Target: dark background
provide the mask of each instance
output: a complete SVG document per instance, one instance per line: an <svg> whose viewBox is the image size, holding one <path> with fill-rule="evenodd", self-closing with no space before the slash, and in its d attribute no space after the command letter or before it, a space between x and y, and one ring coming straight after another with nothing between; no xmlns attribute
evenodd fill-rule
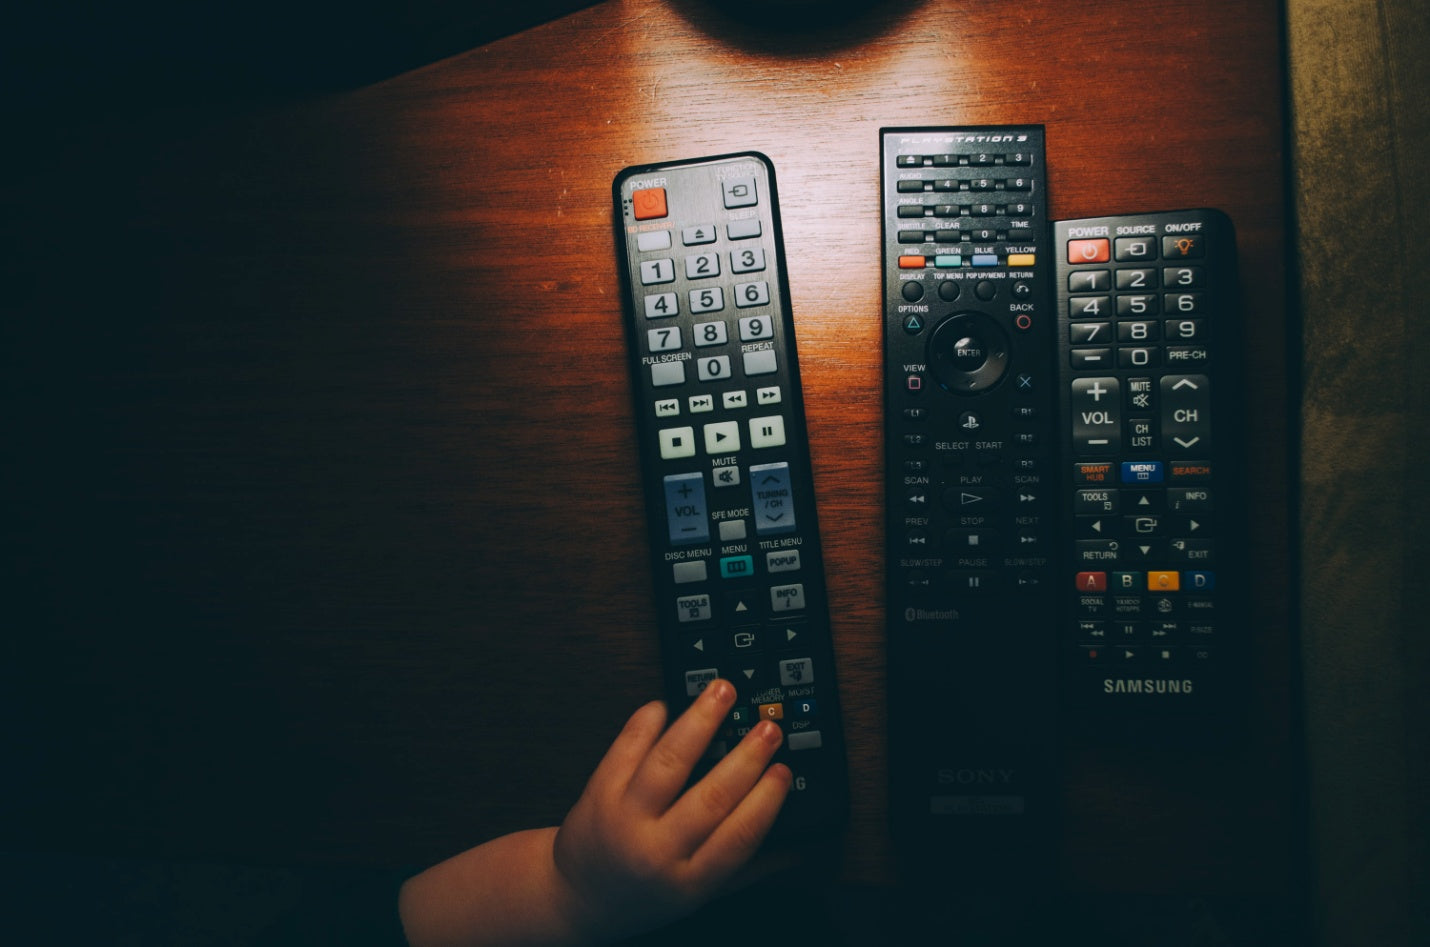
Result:
<svg viewBox="0 0 1430 947"><path fill-rule="evenodd" d="M1430 937L1426 916L1426 696L1427 499L1427 293L1416 253L1430 242L1425 215L1427 120L1415 90L1430 87L1425 65L1412 54L1428 37L1424 3L1380 4L1366 21L1329 4L1287 2L1297 293L1304 339L1291 341L1299 371L1297 572L1301 580L1308 859L1305 896L1284 901L1186 896L1059 904L1060 914L1110 944L1425 943ZM0 112L7 142L0 157L0 313L7 318L35 299L33 235L19 226L34 205L22 186L79 141L110 166L146 167L143 128L207 123L372 83L588 4L538 2L502 7L437 1L384 8L334 4L53 4L10 15L0 38ZM206 702L203 668L184 664L199 653L176 635L101 642L73 641L71 668L26 668L23 636L43 618L71 628L137 604L133 568L91 540L142 526L117 520L100 497L58 505L64 484L40 484L14 444L51 444L63 456L79 440L115 445L103 417L57 381L51 389L7 394L3 459L6 529L34 536L36 522L51 522L49 551L6 544L0 560L10 602L62 601L66 615L36 615L22 603L5 618L3 686L10 765L5 790L23 799L26 768L44 762L78 779L113 781L112 799L123 801L125 780L144 780L171 762L162 758L116 760L84 742L85 714L131 715L132 728L184 727L145 710L145 699L97 709L66 689L66 682L145 660L132 647L185 678L170 694ZM304 924L391 889L388 869L214 863L135 852L51 851L8 804L0 875L7 915L47 918L50 932L32 943L321 943ZM93 365L25 348L26 327L6 325L6 377L37 377L34 359L51 359L66 372L104 372L103 345L128 345L122 299L110 313L95 313L99 335L79 350ZM848 942L870 942L897 908L881 892L854 890L815 909L843 923ZM120 282L124 248L75 255L75 280ZM1001 916L993 910L952 918L980 942L998 942ZM152 614L155 625L215 604L191 588ZM35 565L60 553L82 567L58 576ZM77 735L58 758L46 735L58 730ZM38 401L49 406L41 416L9 410ZM48 584L46 596L20 593L36 581ZM82 179L82 161L63 170Z"/></svg>

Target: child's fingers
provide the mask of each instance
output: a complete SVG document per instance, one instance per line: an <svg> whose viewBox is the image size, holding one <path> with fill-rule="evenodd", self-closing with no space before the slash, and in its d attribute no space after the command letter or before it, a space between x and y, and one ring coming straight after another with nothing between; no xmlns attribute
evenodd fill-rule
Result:
<svg viewBox="0 0 1430 947"><path fill-rule="evenodd" d="M608 781L624 789L640 763L660 736L666 722L666 707L661 701L652 701L634 712L607 751L589 780L589 784L599 785Z"/></svg>
<svg viewBox="0 0 1430 947"><path fill-rule="evenodd" d="M792 775L788 767L780 762L769 767L751 790L724 821L719 824L691 858L690 867L696 882L707 890L722 883L753 857L774 823L792 783Z"/></svg>
<svg viewBox="0 0 1430 947"><path fill-rule="evenodd" d="M680 793L696 763L704 753L734 702L735 688L727 681L719 679L711 682L693 704L672 723L639 764L627 790L637 806L649 813L663 813Z"/></svg>
<svg viewBox="0 0 1430 947"><path fill-rule="evenodd" d="M773 722L766 720L758 723L733 750L724 757L714 768L677 800L665 817L665 824L682 852L694 852L707 839L717 826L731 814L757 783L783 739L780 729Z"/></svg>

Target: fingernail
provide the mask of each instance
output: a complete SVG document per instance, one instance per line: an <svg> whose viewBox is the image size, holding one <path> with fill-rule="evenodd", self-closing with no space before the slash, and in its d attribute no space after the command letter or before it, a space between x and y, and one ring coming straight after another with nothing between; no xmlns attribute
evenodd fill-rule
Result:
<svg viewBox="0 0 1430 947"><path fill-rule="evenodd" d="M782 741L783 737L781 730L775 723L769 720L762 720L756 725L755 729L756 735L761 741L771 745L777 745Z"/></svg>
<svg viewBox="0 0 1430 947"><path fill-rule="evenodd" d="M733 686L726 680L717 678L706 687L705 692L713 701L720 703L730 699L733 695Z"/></svg>

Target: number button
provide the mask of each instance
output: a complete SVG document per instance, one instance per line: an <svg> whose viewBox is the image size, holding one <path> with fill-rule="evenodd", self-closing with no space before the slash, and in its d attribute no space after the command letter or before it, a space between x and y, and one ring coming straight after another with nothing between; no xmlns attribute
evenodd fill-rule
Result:
<svg viewBox="0 0 1430 947"><path fill-rule="evenodd" d="M765 261L764 250L759 247L750 247L730 252L731 268L733 273L741 273L761 271L765 269Z"/></svg>
<svg viewBox="0 0 1430 947"><path fill-rule="evenodd" d="M735 300L738 308L746 308L769 304L770 299L768 284L762 281L750 283L737 284L734 288Z"/></svg>
<svg viewBox="0 0 1430 947"><path fill-rule="evenodd" d="M1122 295L1117 298L1117 313L1119 317L1151 315L1158 313L1158 299L1156 295L1146 294L1139 294L1135 295Z"/></svg>
<svg viewBox="0 0 1430 947"><path fill-rule="evenodd" d="M1190 314L1202 312L1202 293L1198 292L1176 294L1167 294L1164 302L1168 314L1178 313L1183 314Z"/></svg>
<svg viewBox="0 0 1430 947"><path fill-rule="evenodd" d="M1206 321L1202 319L1187 319L1185 320L1167 320L1165 324L1165 330L1167 341L1200 341L1205 339L1208 334Z"/></svg>
<svg viewBox="0 0 1430 947"><path fill-rule="evenodd" d="M1107 270L1082 270L1073 272L1069 276L1069 291L1073 293L1096 292L1107 291L1108 287L1109 274ZM1122 274L1119 270L1119 279Z"/></svg>
<svg viewBox="0 0 1430 947"><path fill-rule="evenodd" d="M1111 301L1108 296L1092 296L1088 297L1076 297L1070 298L1068 304L1070 317L1074 319L1093 318L1102 317Z"/></svg>
<svg viewBox="0 0 1430 947"><path fill-rule="evenodd" d="M678 314L678 297L674 292L644 296L644 303L645 314L648 319L661 318Z"/></svg>
<svg viewBox="0 0 1430 947"><path fill-rule="evenodd" d="M695 345L701 347L723 344L727 342L727 331L726 324L722 322L710 322L694 325Z"/></svg>
<svg viewBox="0 0 1430 947"><path fill-rule="evenodd" d="M1203 268L1196 266L1188 267L1170 267L1163 270L1164 284L1170 288L1181 288L1185 289L1198 288L1205 285L1205 280Z"/></svg>
<svg viewBox="0 0 1430 947"><path fill-rule="evenodd" d="M648 330L648 345L651 352L673 351L681 349L681 335L679 327L675 326Z"/></svg>
<svg viewBox="0 0 1430 947"><path fill-rule="evenodd" d="M720 274L719 254L714 253L707 253L685 257L685 264L686 278L691 279L714 277Z"/></svg>
<svg viewBox="0 0 1430 947"><path fill-rule="evenodd" d="M1130 321L1119 323L1118 328L1118 341L1124 343L1145 343L1158 341L1160 332L1160 325L1154 321Z"/></svg>
<svg viewBox="0 0 1430 947"><path fill-rule="evenodd" d="M704 313L722 310L724 306L722 287L711 287L706 289L691 290L689 294L690 309L692 313Z"/></svg>
<svg viewBox="0 0 1430 947"><path fill-rule="evenodd" d="M731 377L731 371L730 360L728 356L714 356L699 359L697 365L698 380L706 382L723 380Z"/></svg>
<svg viewBox="0 0 1430 947"><path fill-rule="evenodd" d="M753 316L739 319L739 331L741 340L745 342L773 338L773 321L768 317Z"/></svg>
<svg viewBox="0 0 1430 947"><path fill-rule="evenodd" d="M640 262L640 277L642 285L649 285L672 282L675 278L674 260L667 258Z"/></svg>
<svg viewBox="0 0 1430 947"><path fill-rule="evenodd" d="M1119 268L1116 274L1116 289L1121 290L1134 290L1155 288L1157 284L1155 269L1137 268Z"/></svg>
<svg viewBox="0 0 1430 947"><path fill-rule="evenodd" d="M1090 322L1086 323L1069 323L1069 341L1075 345L1086 345L1103 343L1109 341L1111 337L1111 323L1103 322Z"/></svg>

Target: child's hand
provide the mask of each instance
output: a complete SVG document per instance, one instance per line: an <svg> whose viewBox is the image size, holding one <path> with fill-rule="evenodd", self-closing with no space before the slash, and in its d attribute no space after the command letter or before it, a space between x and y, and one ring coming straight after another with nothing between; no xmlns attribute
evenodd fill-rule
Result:
<svg viewBox="0 0 1430 947"><path fill-rule="evenodd" d="M652 928L691 910L715 893L753 855L770 828L791 786L788 767L768 764L783 738L773 722L761 722L698 783L682 794L683 787L735 701L732 684L717 679L665 733L666 712L662 703L647 704L634 714L607 753L562 826L513 832L464 851L406 881L399 896L399 909L406 936L413 947L470 947L474 945L585 944L607 941Z"/></svg>
<svg viewBox="0 0 1430 947"><path fill-rule="evenodd" d="M632 716L605 756L557 833L553 850L557 871L569 884L582 916L578 923L597 936L632 933L655 926L691 910L716 892L755 852L772 825L791 785L791 772L782 764L768 765L783 738L777 724L763 720L703 778L682 795L687 780L734 703L736 690L728 681L717 680L662 735L667 713L659 701L642 707Z"/></svg>

